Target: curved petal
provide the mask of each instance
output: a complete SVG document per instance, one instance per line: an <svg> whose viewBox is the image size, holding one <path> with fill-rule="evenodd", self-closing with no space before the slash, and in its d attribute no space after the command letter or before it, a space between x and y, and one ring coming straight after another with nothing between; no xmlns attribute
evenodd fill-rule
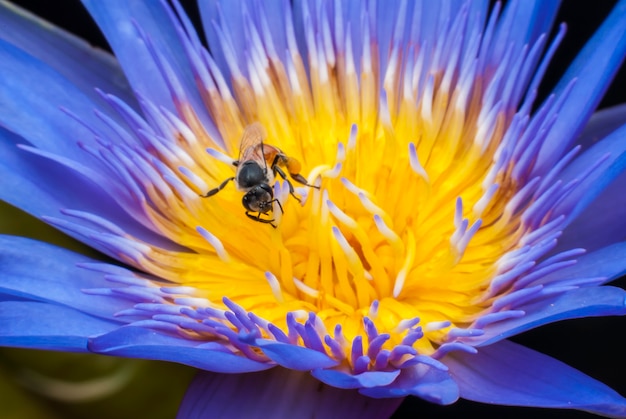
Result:
<svg viewBox="0 0 626 419"><path fill-rule="evenodd" d="M626 170L626 130L626 126L622 126L588 149L565 168L559 178L565 183L578 180L583 173L588 172L588 169L601 162L599 166L577 184L575 189L564 198L556 207L554 211L558 214L565 214L570 222L576 218L593 200L619 176Z"/></svg>
<svg viewBox="0 0 626 419"><path fill-rule="evenodd" d="M128 83L116 60L110 53L93 47L79 38L39 18L23 9L9 3L1 2L0 7L0 37L50 66L76 86L93 101L104 106L104 102L94 89L95 87L121 98L127 103L136 107L135 99Z"/></svg>
<svg viewBox="0 0 626 419"><path fill-rule="evenodd" d="M398 397L413 395L433 403L444 405L454 403L459 398L459 388L453 379L447 371L442 371L426 364L419 364L408 368L404 368L399 376L391 385L383 387L369 388L360 389L359 393L375 398Z"/></svg>
<svg viewBox="0 0 626 419"><path fill-rule="evenodd" d="M310 373L316 378L325 383L338 388L347 389L368 388L386 386L390 384L399 376L401 370L385 371L368 371L355 375L336 370L328 369L315 369Z"/></svg>
<svg viewBox="0 0 626 419"><path fill-rule="evenodd" d="M0 125L26 139L35 146L41 149L98 167L102 167L100 163L79 148L78 143L95 144L95 134L82 124L67 115L64 109L76 115L80 120L106 137L117 138L111 130L95 116L94 111L98 106L87 97L72 83L47 65L4 41L0 40L0 80L10 80L10 83L0 83Z"/></svg>
<svg viewBox="0 0 626 419"><path fill-rule="evenodd" d="M553 298L547 298L541 301L521 306L515 308L526 312L525 316L505 320L485 326L483 335L476 337L470 337L462 340L474 346L481 346L490 345L507 338L542 325L562 320L585 317L594 317L612 315L626 315L626 291L616 287L602 286L576 289L565 293Z"/></svg>
<svg viewBox="0 0 626 419"><path fill-rule="evenodd" d="M552 27L560 4L560 0L534 0L532 1L522 0L518 1L507 2L494 35L493 50L497 54L492 54L488 57L492 65L498 65L505 52L512 44L516 46L516 50L521 52L525 45L533 45L541 35L548 33Z"/></svg>
<svg viewBox="0 0 626 419"><path fill-rule="evenodd" d="M626 217L624 217L624 208L626 208L626 170L614 180L567 226L551 254L555 254L573 248L583 248L590 252L617 242L626 240Z"/></svg>
<svg viewBox="0 0 626 419"><path fill-rule="evenodd" d="M626 125L626 104L622 104L599 110L592 115L587 124L575 142L575 144L580 144L585 150L607 136L620 127Z"/></svg>
<svg viewBox="0 0 626 419"><path fill-rule="evenodd" d="M199 373L192 382L180 407L177 418L181 419L198 418L241 418L254 419L277 418L303 418L307 417L324 418L351 418L376 419L390 417L401 402L402 398L374 400L363 396L353 390L344 390L322 385L307 373L287 370L277 367L267 371L247 374L215 374L203 372Z"/></svg>
<svg viewBox="0 0 626 419"><path fill-rule="evenodd" d="M262 349L265 355L281 366L300 371L306 371L318 368L330 368L335 366L339 363L325 354L312 349L285 343L260 339L256 339L254 344Z"/></svg>
<svg viewBox="0 0 626 419"><path fill-rule="evenodd" d="M94 262L92 259L46 243L20 237L0 235L0 271L3 275L0 279L0 289L1 293L34 300L44 301L66 306L91 315L113 320L116 312L129 308L130 303L121 299L102 296L85 294L81 290L87 288L96 288L105 287L110 288L115 285L106 281L101 273L77 267L77 263Z"/></svg>
<svg viewBox="0 0 626 419"><path fill-rule="evenodd" d="M0 306L0 345L4 346L77 352L88 352L87 347L88 337L108 332L118 327L118 324L93 317L70 308L66 307L36 302L12 301L1 301Z"/></svg>
<svg viewBox="0 0 626 419"><path fill-rule="evenodd" d="M614 8L609 16L571 65L554 91L558 95L567 90L572 81L576 80L566 102L561 109L558 117L546 138L538 154L538 160L530 177L546 172L562 155L564 151L570 148L572 142L578 135L597 106L613 77L619 68L626 54L626 0L621 0Z"/></svg>
<svg viewBox="0 0 626 419"><path fill-rule="evenodd" d="M134 90L144 97L155 103L172 111L176 110L175 102L184 99L190 101L190 106L197 114L205 129L214 137L215 133L214 126L199 95L185 50L179 37L174 23L168 14L169 5L165 2L149 2L116 0L104 2L97 0L83 0L83 3L99 26L108 41ZM185 98L173 98L171 93L159 67L147 46L140 31L144 31L156 50L162 54L176 76L185 94Z"/></svg>
<svg viewBox="0 0 626 419"><path fill-rule="evenodd" d="M93 228L93 224L85 220L64 215L60 211L66 209L76 210L98 215L113 223L121 230L144 241L168 249L179 248L168 240L144 227L121 209L109 194L114 189L105 177L95 172L79 173L78 169L70 168L16 147L17 143L24 142L21 137L0 128L0 154L3 158L0 162L0 199L37 217L50 216L61 218L77 225ZM86 242L86 238L67 230L64 232L79 240ZM89 245L105 253L109 252L92 240Z"/></svg>
<svg viewBox="0 0 626 419"><path fill-rule="evenodd" d="M225 47L219 37L215 26L219 23L221 27L228 28L228 35L233 48L228 53L234 52L237 56L235 57L240 68L246 69L244 55L246 48L245 31L243 26L242 5L240 1L226 1L211 0L207 1L197 2L203 24L204 31L214 59L227 80L230 80L230 72L225 56ZM278 28L283 29L279 24Z"/></svg>
<svg viewBox="0 0 626 419"><path fill-rule="evenodd" d="M575 264L558 270L542 277L540 283L546 284L567 279L592 278L604 278L605 283L611 280L618 278L626 273L626 242L620 242L614 244L578 257Z"/></svg>
<svg viewBox="0 0 626 419"><path fill-rule="evenodd" d="M225 373L239 373L259 371L271 368L275 364L257 362L248 358L231 353L222 344L211 342L207 343L163 334L156 331L141 327L125 326L106 334L91 339L88 346L90 351L103 354L134 358L158 360L175 362L214 372Z"/></svg>
<svg viewBox="0 0 626 419"><path fill-rule="evenodd" d="M626 400L612 389L557 360L509 341L501 341L496 344L481 348L477 354L451 353L441 361L450 367L450 372L459 386L461 397L470 400L493 404L573 409L577 409L612 417L626 417Z"/></svg>

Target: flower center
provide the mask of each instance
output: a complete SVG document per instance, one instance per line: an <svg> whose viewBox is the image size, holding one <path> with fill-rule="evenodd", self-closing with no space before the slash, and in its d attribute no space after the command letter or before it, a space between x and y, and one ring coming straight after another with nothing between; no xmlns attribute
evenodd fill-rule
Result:
<svg viewBox="0 0 626 419"><path fill-rule="evenodd" d="M340 323L349 339L363 333L363 317L373 317L378 328L395 334L390 343L399 345L404 331L398 327L405 319L419 318L422 325L430 325L425 345L443 340L442 327L468 326L482 310L480 301L493 276L497 260L514 245L518 223L508 220L501 196L516 193L508 167L494 168L493 161L508 118L503 111L495 112L480 124L477 110L459 105L460 86L450 95L439 77L429 79L435 96L399 98L389 96L370 114L359 118L328 106L338 100L315 104L312 112L289 115L277 112L257 118L268 133L262 140L266 152L276 149L288 159L298 160L309 183L320 188L300 185L288 173L286 165L281 168L287 179L275 172L274 196L278 201L269 212L247 215L241 199L247 192L239 180L245 157L255 156L247 148L260 146L261 142L242 144L243 124L230 137L225 126L222 133L228 140L223 147L208 140L209 153L191 153L193 163L184 167L201 195L233 176L235 181L208 198L196 197L191 204L178 204L182 217L174 222L198 229L206 241L189 246L199 255L188 255L171 280L197 288L197 294L220 307L222 296L276 325L286 327L287 312L315 312L329 330ZM255 161L272 175L272 162L257 156ZM257 96L257 103L273 102L267 94ZM468 103L479 103L481 92L476 90ZM292 102L312 100L294 95ZM295 197L290 195L289 182L295 186ZM393 113L387 103L398 103ZM273 223L255 222L254 216ZM188 245L180 237L174 241Z"/></svg>
<svg viewBox="0 0 626 419"><path fill-rule="evenodd" d="M536 229L550 221L542 211L559 196L544 193L548 203L532 198L538 183L526 178L533 135L551 120L540 114L530 127L524 113L514 115L528 79L504 81L504 71L522 71L538 58L530 54L517 60L506 54L501 63L481 62L478 57L478 41L462 54L454 48L446 53L448 63L440 64L427 47L411 45L393 48L382 76L376 40L367 33L358 58L353 56L350 34L331 54L326 45L307 38L307 68L292 39L284 59L253 50L246 75L233 65L228 82L205 54L207 69L195 69L200 93L215 126L210 134L191 105L178 98L178 116L144 105L148 118L168 128L175 141L151 139L147 159L159 173L144 187L146 200L143 204L151 226L182 248L177 251L151 247L140 260L128 260L145 271L181 285L202 304L221 311L228 308L223 298L286 332L293 318L304 319L312 312L321 320L320 330L331 330L339 324L348 343L377 329L387 335L389 347L406 343L424 354L430 354L453 337L451 331L469 327L488 311L495 296L502 292L506 273L515 274L515 252ZM248 138L252 124L264 132Z"/></svg>

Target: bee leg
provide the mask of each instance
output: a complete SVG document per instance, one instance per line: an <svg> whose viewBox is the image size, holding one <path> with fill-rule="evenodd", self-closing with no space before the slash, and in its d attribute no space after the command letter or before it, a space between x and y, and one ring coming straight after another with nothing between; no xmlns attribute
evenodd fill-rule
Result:
<svg viewBox="0 0 626 419"><path fill-rule="evenodd" d="M284 213L284 211L280 202L276 197L274 200L270 201L270 203L276 202L278 205L281 211L281 213Z"/></svg>
<svg viewBox="0 0 626 419"><path fill-rule="evenodd" d="M275 219L265 219L261 218L261 211L257 214L249 213L251 212L247 211L245 213L247 217L257 222L268 224L270 224L274 229L277 226L273 224L274 220Z"/></svg>
<svg viewBox="0 0 626 419"><path fill-rule="evenodd" d="M279 174L287 183L289 188L290 193L297 201L301 203L301 199L295 193L294 187L293 186L291 182L287 179L286 175L283 170L279 167L277 166L273 166L273 168L274 172Z"/></svg>
<svg viewBox="0 0 626 419"><path fill-rule="evenodd" d="M312 185L307 182L306 178L303 177L303 176L298 173L294 174L295 173L290 173L291 178L300 183L306 186L312 187L317 189L321 189L320 188L319 186Z"/></svg>
<svg viewBox="0 0 626 419"><path fill-rule="evenodd" d="M230 177L224 181L217 187L208 191L205 195L200 195L200 197L210 197L216 194L225 187L228 183L229 182L235 179L234 177Z"/></svg>

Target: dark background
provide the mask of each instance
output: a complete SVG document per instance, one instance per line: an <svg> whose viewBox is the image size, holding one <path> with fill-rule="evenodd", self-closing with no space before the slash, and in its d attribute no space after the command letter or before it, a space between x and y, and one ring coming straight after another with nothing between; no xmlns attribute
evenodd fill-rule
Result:
<svg viewBox="0 0 626 419"><path fill-rule="evenodd" d="M626 363L624 359L624 320L617 318L580 319L542 327L512 339L554 357L602 381L626 396ZM615 2L610 0L582 1L564 1L556 23L564 22L568 23L568 33L551 64L541 86L540 99L548 94L577 53L610 11ZM403 404L394 417L449 418L481 417L486 418L526 418L531 416L535 419L550 418L592 418L591 414L566 410L554 410L483 405L461 400L453 406L441 407L410 397ZM44 0L21 0L16 3L100 47L108 49L106 42L89 16L77 0L48 1ZM626 101L626 70L622 69L599 107L608 107ZM194 1L182 1L198 28L200 24ZM165 378L162 385L167 386L169 381ZM624 280L617 283L624 288Z"/></svg>

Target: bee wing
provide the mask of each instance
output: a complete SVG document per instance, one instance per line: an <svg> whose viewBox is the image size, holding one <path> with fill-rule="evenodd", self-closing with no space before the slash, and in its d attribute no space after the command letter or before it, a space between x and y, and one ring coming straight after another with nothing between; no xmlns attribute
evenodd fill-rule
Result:
<svg viewBox="0 0 626 419"><path fill-rule="evenodd" d="M257 147L262 144L266 136L265 128L258 122L256 122L246 127L242 136L240 144L239 161L244 161L256 157L248 154L251 153L260 152L260 147ZM262 156L255 156L258 158L264 157Z"/></svg>

